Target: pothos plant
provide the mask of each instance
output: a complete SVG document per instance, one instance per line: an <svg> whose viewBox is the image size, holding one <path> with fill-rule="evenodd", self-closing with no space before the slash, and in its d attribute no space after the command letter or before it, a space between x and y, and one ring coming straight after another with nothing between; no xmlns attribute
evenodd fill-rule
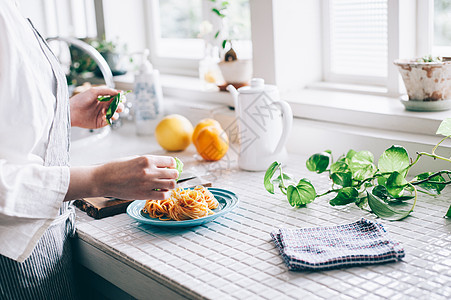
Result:
<svg viewBox="0 0 451 300"><path fill-rule="evenodd" d="M451 170L445 170L434 172L427 172L416 175L411 180L407 179L409 170L425 156L451 163L451 159L437 154L436 150L441 143L451 137L451 118L447 118L441 124L436 133L444 136L430 152L416 152L416 160L411 160L405 147L394 145L385 150L379 158L376 167L373 154L369 151L358 151L350 150L334 162L331 150L313 154L306 162L307 169L319 174L327 173L331 181L331 188L323 193L318 194L311 182L306 178L296 181L290 176L283 172L281 164L277 162L272 163L265 173L264 186L269 193L274 194L275 185L285 194L291 206L300 207L312 202L317 198L330 194L335 195L329 202L332 206L345 205L353 203L362 209L366 209L384 219L391 220L400 220L408 216L414 209L417 199L418 193L423 193L432 196L438 196L445 187L451 183ZM445 216L451 219L451 205Z"/></svg>
<svg viewBox="0 0 451 300"><path fill-rule="evenodd" d="M212 12L220 18L222 19L226 18L226 12L230 4L228 1L214 0L208 0L211 2L218 6L216 6L211 9ZM226 39L224 39L221 44L222 48L225 49L227 42L231 42L230 40ZM214 36L215 40L219 36L221 32L221 28L216 31L216 32Z"/></svg>
<svg viewBox="0 0 451 300"><path fill-rule="evenodd" d="M227 15L226 14L229 7L230 3L229 1L217 0L208 0L211 2L215 5L211 10L214 14L223 20L226 19ZM227 61L232 61L237 60L237 55L233 48L232 44L232 40L229 38L223 38L222 42L221 43L222 48L224 51L228 43L230 45L230 49L224 54L224 60ZM221 33L221 32L225 29L221 26L216 32L214 36L215 40L216 38L217 40Z"/></svg>

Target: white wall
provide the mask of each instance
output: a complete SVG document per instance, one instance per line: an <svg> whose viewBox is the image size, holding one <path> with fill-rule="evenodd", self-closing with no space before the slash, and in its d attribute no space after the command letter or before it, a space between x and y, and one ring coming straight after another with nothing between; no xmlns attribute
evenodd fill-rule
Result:
<svg viewBox="0 0 451 300"><path fill-rule="evenodd" d="M285 91L290 90L298 90L313 82L321 80L321 59L322 55L321 50L321 28L320 1L279 0L275 0L274 5L276 58L276 77L278 86Z"/></svg>
<svg viewBox="0 0 451 300"><path fill-rule="evenodd" d="M19 8L24 16L31 19L35 26L44 37L67 36L72 36L80 38L89 37L95 37L97 34L95 19L94 0L81 0L77 1L65 0L16 0L19 4Z"/></svg>
<svg viewBox="0 0 451 300"><path fill-rule="evenodd" d="M393 145L401 145L407 150L411 159L416 159L416 152L427 152L431 153L432 148L440 141L441 136L429 136L410 134L403 132L364 128L359 128L355 126L335 124L336 123L322 122L295 118L290 138L287 144L287 148L290 153L298 154L308 157L313 154L327 150L331 150L335 159L342 155L347 153L350 149L357 151L367 150L373 153L376 162L382 153L387 149ZM413 176L424 172L437 171L445 169L449 169L449 163L427 157L422 157L418 163L410 170L409 175ZM448 158L450 154L450 142L446 142L443 147L440 147L436 152Z"/></svg>
<svg viewBox="0 0 451 300"><path fill-rule="evenodd" d="M251 13L254 72L254 76L264 78L267 83L276 84L280 89L285 91L302 89L308 84L321 80L321 14L320 1L278 0L250 0L251 8Z"/></svg>
<svg viewBox="0 0 451 300"><path fill-rule="evenodd" d="M36 28L43 34L47 35L47 25L45 19L45 8L43 4L44 1L38 0L17 0L18 5L19 3L19 8L22 13L25 17L30 18Z"/></svg>
<svg viewBox="0 0 451 300"><path fill-rule="evenodd" d="M126 43L129 51L131 52L142 51L146 46L146 36L147 38L145 15L146 10L144 6L145 1L139 0L129 0L125 1L119 0L110 0L106 1L103 1L104 12L105 16L105 31L107 40L115 40L117 37L122 43Z"/></svg>

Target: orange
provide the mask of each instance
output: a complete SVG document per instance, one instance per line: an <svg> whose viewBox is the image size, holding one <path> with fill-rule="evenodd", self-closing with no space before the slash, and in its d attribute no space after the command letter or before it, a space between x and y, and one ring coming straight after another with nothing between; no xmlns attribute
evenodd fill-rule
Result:
<svg viewBox="0 0 451 300"><path fill-rule="evenodd" d="M193 127L191 123L188 119L183 116L177 114L173 114L165 117L160 121L155 130L155 137L157 141L161 147L168 151L181 151L186 149L191 143L192 139Z"/></svg>
<svg viewBox="0 0 451 300"><path fill-rule="evenodd" d="M224 130L220 127L212 125L211 126L207 126L200 130L194 142L197 151L205 160L210 161L218 161L226 154L229 147L229 142L228 137Z"/></svg>
<svg viewBox="0 0 451 300"><path fill-rule="evenodd" d="M209 118L205 118L198 122L198 123L195 127L193 133L192 140L194 144L195 145L196 145L196 141L200 131L204 128L208 126L212 126L216 127L221 128L221 126L219 122L213 119Z"/></svg>

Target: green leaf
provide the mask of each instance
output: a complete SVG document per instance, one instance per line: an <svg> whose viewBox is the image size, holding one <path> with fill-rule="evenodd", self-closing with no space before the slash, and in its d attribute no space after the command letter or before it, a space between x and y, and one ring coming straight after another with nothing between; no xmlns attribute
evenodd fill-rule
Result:
<svg viewBox="0 0 451 300"><path fill-rule="evenodd" d="M324 172L327 168L328 167L330 162L331 154L327 152L323 152L321 153L317 153L312 155L306 162L306 166L308 170L313 172L320 173Z"/></svg>
<svg viewBox="0 0 451 300"><path fill-rule="evenodd" d="M264 176L264 184L265 188L269 193L274 194L274 185L271 180L275 173L277 169L280 165L281 164L276 161L272 163L267 170Z"/></svg>
<svg viewBox="0 0 451 300"><path fill-rule="evenodd" d="M330 177L335 184L345 187L348 187L352 185L352 173L350 172L335 172L337 173L332 173Z"/></svg>
<svg viewBox="0 0 451 300"><path fill-rule="evenodd" d="M110 101L113 96L98 96L97 100L103 102Z"/></svg>
<svg viewBox="0 0 451 300"><path fill-rule="evenodd" d="M300 180L297 186L289 185L287 191L287 197L289 202L291 206L301 206L313 202L316 197L316 191L312 184L305 178Z"/></svg>
<svg viewBox="0 0 451 300"><path fill-rule="evenodd" d="M357 153L355 150L351 149L347 152L346 156L346 160L347 159L350 161L355 154Z"/></svg>
<svg viewBox="0 0 451 300"><path fill-rule="evenodd" d="M218 30L215 35L214 37L215 39L219 36L220 32L220 30Z"/></svg>
<svg viewBox="0 0 451 300"><path fill-rule="evenodd" d="M391 198L387 199L386 203L387 202L392 203L401 203L401 202L415 198L415 196L413 195L406 195L399 197L395 198Z"/></svg>
<svg viewBox="0 0 451 300"><path fill-rule="evenodd" d="M222 45L222 47L224 50L227 43L227 40L223 40Z"/></svg>
<svg viewBox="0 0 451 300"><path fill-rule="evenodd" d="M286 189L286 185L289 184L294 184L295 182L293 178L287 174L285 173L283 173L276 178L277 179L272 180L272 182L275 186L277 184L281 190L284 189Z"/></svg>
<svg viewBox="0 0 451 300"><path fill-rule="evenodd" d="M396 171L391 174L387 180L386 185L387 190L389 194L396 198L402 196L403 194L404 188L406 187L407 183L403 175L402 175L398 172Z"/></svg>
<svg viewBox="0 0 451 300"><path fill-rule="evenodd" d="M349 166L352 172L354 180L363 180L367 178L372 177L377 170L376 166L373 163L374 157L372 153L368 151L361 151L354 154L351 159Z"/></svg>
<svg viewBox="0 0 451 300"><path fill-rule="evenodd" d="M442 121L436 133L444 136L451 136L451 118L446 118L446 119Z"/></svg>
<svg viewBox="0 0 451 300"><path fill-rule="evenodd" d="M116 111L121 98L120 93L118 93L118 94L114 96L108 108L106 115L106 119L109 125L111 125L111 119Z"/></svg>
<svg viewBox="0 0 451 300"><path fill-rule="evenodd" d="M343 155L339 157L337 161L338 162L342 162L347 164L348 162L348 161L344 155Z"/></svg>
<svg viewBox="0 0 451 300"><path fill-rule="evenodd" d="M379 185L378 185L373 188L372 193L375 196L387 203L400 203L407 200L413 199L416 196L409 195L405 195L397 197L396 198L389 194L388 191L385 186Z"/></svg>
<svg viewBox="0 0 451 300"><path fill-rule="evenodd" d="M220 11L216 8L212 8L212 12L213 12L219 16L221 17L222 15Z"/></svg>
<svg viewBox="0 0 451 300"><path fill-rule="evenodd" d="M365 207L368 203L368 198L365 193L365 196L361 196L356 199L355 203L360 209L364 209Z"/></svg>
<svg viewBox="0 0 451 300"><path fill-rule="evenodd" d="M450 218L451 218L451 206L450 206L445 216L445 217Z"/></svg>
<svg viewBox="0 0 451 300"><path fill-rule="evenodd" d="M368 203L373 213L379 217L386 220L395 221L403 219L408 216L415 206L415 201L409 210L405 210L396 208L396 207L384 202L372 194L367 192L368 199Z"/></svg>
<svg viewBox="0 0 451 300"><path fill-rule="evenodd" d="M300 192L297 187L293 185L289 185L287 189L287 198L291 206L295 207L296 206L300 206L301 204L301 197Z"/></svg>
<svg viewBox="0 0 451 300"><path fill-rule="evenodd" d="M397 146L393 145L385 151L380 157L378 163L378 167L380 171L384 173L387 172L392 172L396 171L400 173L404 176L406 176L406 169L410 164L408 152L405 148L401 146Z"/></svg>
<svg viewBox="0 0 451 300"><path fill-rule="evenodd" d="M383 200L385 200L389 197L388 192L385 186L381 185L376 185L372 190L372 194L379 198Z"/></svg>
<svg viewBox="0 0 451 300"><path fill-rule="evenodd" d="M126 94L131 92L131 90L127 90L129 91L123 91L113 96L98 96L98 101L105 102L103 101L108 101L112 100L106 112L106 120L109 125L111 125L111 119L116 111L118 106L122 101L122 96L126 95Z"/></svg>
<svg viewBox="0 0 451 300"><path fill-rule="evenodd" d="M176 162L176 170L178 171L179 175L177 179L176 179L178 182L178 178L179 179L182 172L183 172L183 168L184 164L183 163L179 158L176 157L174 158Z"/></svg>
<svg viewBox="0 0 451 300"><path fill-rule="evenodd" d="M347 163L343 161L338 161L334 163L333 163L330 168L330 172L332 173L345 172L349 172L350 170L350 169Z"/></svg>
<svg viewBox="0 0 451 300"><path fill-rule="evenodd" d="M381 176L377 178L377 181L379 185L386 186L387 179L388 175L387 177Z"/></svg>
<svg viewBox="0 0 451 300"><path fill-rule="evenodd" d="M444 184L438 184L434 182L443 182L447 181L441 176L443 175L436 175L426 182L417 185L428 192L436 195L440 195L441 191L447 186ZM433 174L432 172L426 172L418 175L412 180L415 181L419 181L423 180L427 178Z"/></svg>
<svg viewBox="0 0 451 300"><path fill-rule="evenodd" d="M356 201L359 194L356 188L352 187L347 187L340 189L336 197L332 199L329 203L333 206L340 205L346 205L350 203L352 203Z"/></svg>

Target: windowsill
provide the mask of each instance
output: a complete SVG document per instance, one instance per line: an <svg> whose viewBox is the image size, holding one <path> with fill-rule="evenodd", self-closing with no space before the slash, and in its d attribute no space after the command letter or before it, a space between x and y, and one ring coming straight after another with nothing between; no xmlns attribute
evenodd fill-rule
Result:
<svg viewBox="0 0 451 300"><path fill-rule="evenodd" d="M281 98L289 102L292 108L294 116L301 119L316 121L333 125L346 125L361 129L391 131L419 135L434 136L437 129L443 119L449 117L449 112L444 111L436 112L421 112L407 111L399 100L395 98L368 94L368 90L357 92L342 92L326 86L320 83L313 86L313 88L287 92L281 92ZM180 100L178 102L187 106L194 106L217 107L219 103L225 106L233 106L233 100L229 92L221 92L214 88L206 91L197 77L166 75L161 75L161 81L165 98ZM133 89L133 76L126 75L114 78L118 89ZM372 92L377 93L377 87Z"/></svg>
<svg viewBox="0 0 451 300"><path fill-rule="evenodd" d="M293 110L295 116L300 118L339 124L343 124L374 129L403 132L417 134L434 135L442 120L449 116L449 112L444 111L436 112L421 112L407 111L399 99L391 97L323 90L303 89L305 90L283 94L282 98L289 102Z"/></svg>
<svg viewBox="0 0 451 300"><path fill-rule="evenodd" d="M221 92L215 87L207 89L206 90L200 80L196 77L161 74L160 79L162 86L163 93L165 97L187 100L191 103L202 102L218 104L223 104L227 106L233 106L233 100L231 96L228 92ZM115 76L114 80L117 88L126 90L129 89L133 89L133 85L134 77L130 73L122 76Z"/></svg>

